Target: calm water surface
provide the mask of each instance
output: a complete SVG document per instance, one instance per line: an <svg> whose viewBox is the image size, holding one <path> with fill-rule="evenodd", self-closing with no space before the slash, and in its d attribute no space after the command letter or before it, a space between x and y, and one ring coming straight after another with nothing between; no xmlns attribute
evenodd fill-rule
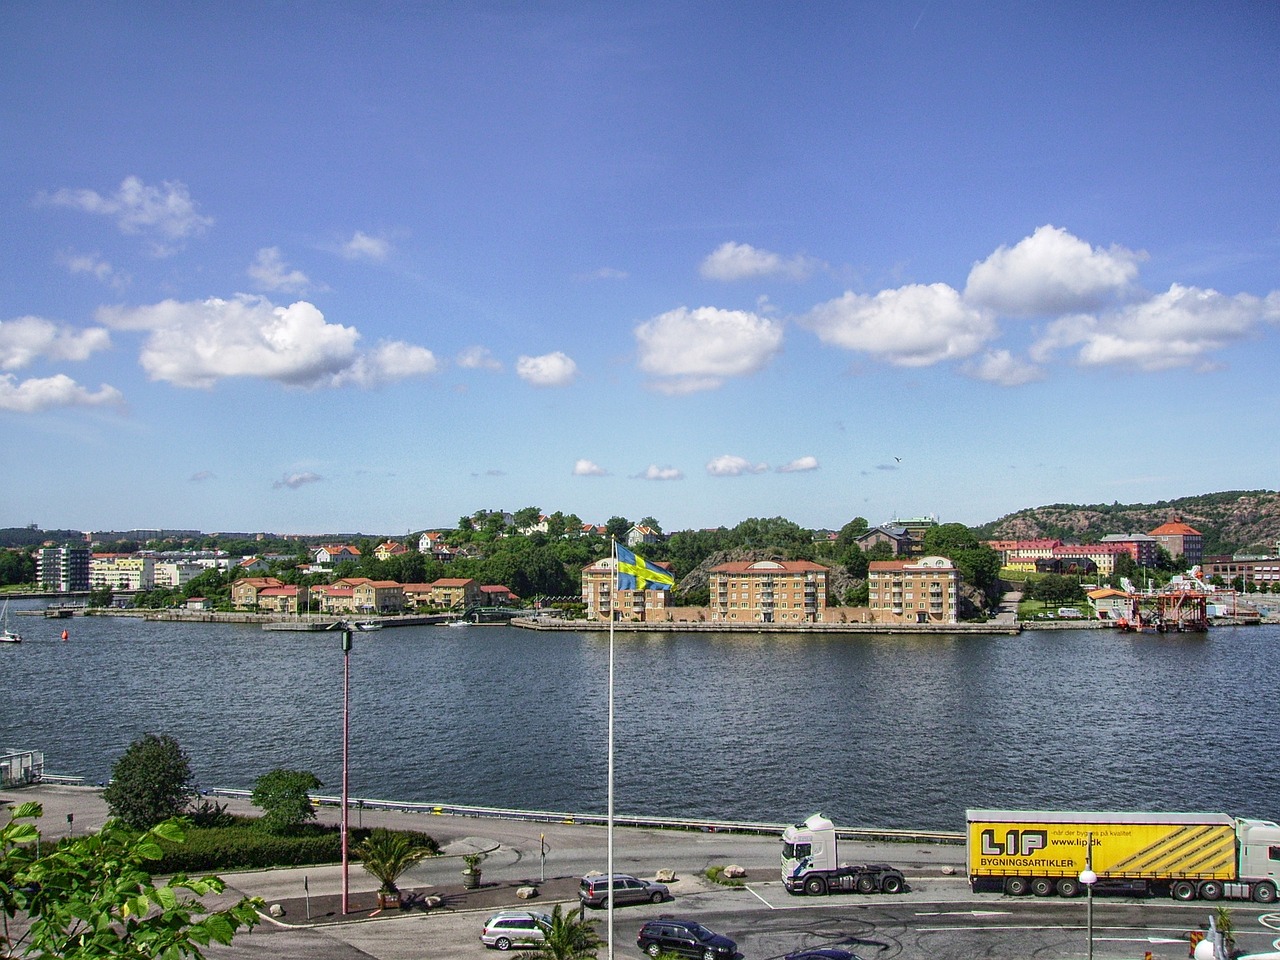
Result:
<svg viewBox="0 0 1280 960"><path fill-rule="evenodd" d="M1199 636L1126 636L1107 631L1028 632L1016 637L802 637L728 634L618 635L616 645L617 812L789 822L820 810L843 825L961 829L965 807L1208 810L1280 820L1280 772L1275 745L1280 627L1220 628ZM126 745L144 732L169 733L186 749L202 786L250 787L257 776L279 766L313 771L334 794L341 786L342 655L336 635L264 632L255 626L147 623L132 619L85 618L63 621L20 617L25 644L0 649L7 690L0 713L0 746L44 750L47 770L102 781ZM581 812L605 811L608 635L529 632L506 627L416 627L357 634L351 658L351 796Z"/></svg>

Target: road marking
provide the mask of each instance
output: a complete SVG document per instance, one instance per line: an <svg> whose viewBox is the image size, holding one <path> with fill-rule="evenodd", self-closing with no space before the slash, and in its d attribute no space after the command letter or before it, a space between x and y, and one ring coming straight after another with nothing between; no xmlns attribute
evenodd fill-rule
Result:
<svg viewBox="0 0 1280 960"><path fill-rule="evenodd" d="M1095 937L1094 939L1098 941L1123 942L1145 942L1155 944L1163 944L1184 943L1188 942L1186 938L1166 938L1149 936L1147 937L1134 937L1130 938L1120 937Z"/></svg>
<svg viewBox="0 0 1280 960"><path fill-rule="evenodd" d="M916 916L970 916L981 917L1011 915L1011 911L985 911L976 910L958 911L930 912L917 912Z"/></svg>

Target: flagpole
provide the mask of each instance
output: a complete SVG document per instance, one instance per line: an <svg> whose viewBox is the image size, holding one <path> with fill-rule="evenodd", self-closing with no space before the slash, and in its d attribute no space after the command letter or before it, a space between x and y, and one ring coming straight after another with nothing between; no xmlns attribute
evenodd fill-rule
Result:
<svg viewBox="0 0 1280 960"><path fill-rule="evenodd" d="M614 626L619 582L616 538L611 538L611 547L613 566L613 581L610 596L609 619L608 698L607 789L607 867L606 874L608 878L607 925L608 959L614 960L614 894L613 887L614 865L614 647Z"/></svg>

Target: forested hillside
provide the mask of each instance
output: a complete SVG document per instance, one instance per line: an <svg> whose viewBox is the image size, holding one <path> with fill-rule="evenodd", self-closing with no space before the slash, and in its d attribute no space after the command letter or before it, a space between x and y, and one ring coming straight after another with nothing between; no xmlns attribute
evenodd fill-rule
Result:
<svg viewBox="0 0 1280 960"><path fill-rule="evenodd" d="M1280 534L1280 491L1255 490L1222 492L1147 504L1105 504L1089 505L1055 504L1020 510L976 529L985 539L1016 539L1051 538L1096 541L1109 534L1144 533L1170 520L1179 518L1203 533L1205 555L1245 552L1274 554Z"/></svg>

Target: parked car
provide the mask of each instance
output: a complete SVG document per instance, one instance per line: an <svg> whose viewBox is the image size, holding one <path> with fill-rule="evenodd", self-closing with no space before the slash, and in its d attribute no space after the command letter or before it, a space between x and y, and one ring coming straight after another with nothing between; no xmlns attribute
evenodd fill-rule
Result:
<svg viewBox="0 0 1280 960"><path fill-rule="evenodd" d="M669 952L699 960L733 960L737 955L736 943L732 939L715 933L695 921L664 917L646 922L638 934L637 943L641 951L656 959L660 954Z"/></svg>
<svg viewBox="0 0 1280 960"><path fill-rule="evenodd" d="M669 889L665 884L640 879L629 875L613 874L613 897L615 905L643 902L659 903L672 898ZM609 888L608 879L605 875L591 875L582 877L579 888L579 899L583 905L593 907L603 907L607 905Z"/></svg>
<svg viewBox="0 0 1280 960"><path fill-rule="evenodd" d="M837 948L812 948L798 951L787 955L784 960L863 960L859 956L849 951Z"/></svg>
<svg viewBox="0 0 1280 960"><path fill-rule="evenodd" d="M503 951L516 947L538 947L545 941L544 926L550 926L551 918L546 914L523 911L505 911L494 915L486 921L480 939L485 946Z"/></svg>

